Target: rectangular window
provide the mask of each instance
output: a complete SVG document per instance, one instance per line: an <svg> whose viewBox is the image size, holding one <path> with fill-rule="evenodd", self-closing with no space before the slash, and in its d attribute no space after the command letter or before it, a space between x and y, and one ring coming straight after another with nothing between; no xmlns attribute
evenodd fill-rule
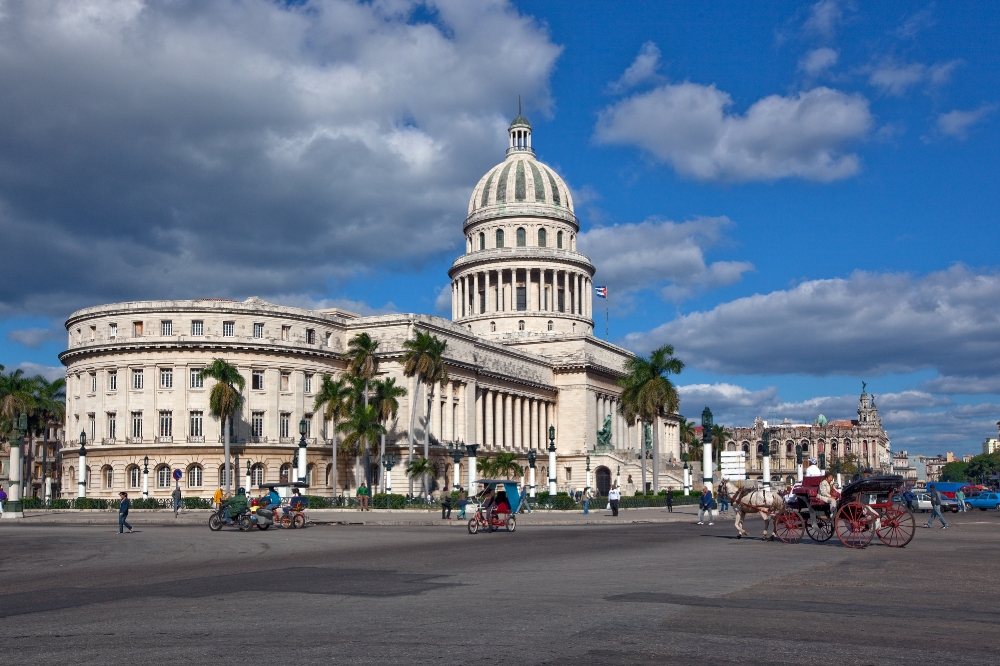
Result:
<svg viewBox="0 0 1000 666"><path fill-rule="evenodd" d="M132 376L133 380L132 385L134 390L139 390L143 389L143 369L137 369L132 371Z"/></svg>
<svg viewBox="0 0 1000 666"><path fill-rule="evenodd" d="M110 490L113 486L113 468L109 467L105 470L105 487Z"/></svg>
<svg viewBox="0 0 1000 666"><path fill-rule="evenodd" d="M290 413L280 413L279 430L279 436L283 438L289 437L290 420L291 416Z"/></svg>
<svg viewBox="0 0 1000 666"><path fill-rule="evenodd" d="M235 334L235 322L231 321L223 321L223 337L233 337Z"/></svg>
<svg viewBox="0 0 1000 666"><path fill-rule="evenodd" d="M332 334L328 332L325 335L325 346L330 347L331 345L331 338Z"/></svg>
<svg viewBox="0 0 1000 666"><path fill-rule="evenodd" d="M161 411L159 414L159 429L160 437L172 437L172 411Z"/></svg>
<svg viewBox="0 0 1000 666"><path fill-rule="evenodd" d="M133 323L133 337L141 337L143 334L143 322L139 321Z"/></svg>
<svg viewBox="0 0 1000 666"><path fill-rule="evenodd" d="M290 332L291 326L282 326L282 332L281 339L284 341L288 341L290 338Z"/></svg>
<svg viewBox="0 0 1000 666"><path fill-rule="evenodd" d="M201 369L191 369L190 373L190 388L204 388L204 379L201 373Z"/></svg>
<svg viewBox="0 0 1000 666"><path fill-rule="evenodd" d="M565 478L566 482L568 482L572 481L572 468L570 467L566 467L565 470Z"/></svg>
<svg viewBox="0 0 1000 666"><path fill-rule="evenodd" d="M172 368L160 368L160 388L165 389L172 389L173 385L173 375Z"/></svg>
<svg viewBox="0 0 1000 666"><path fill-rule="evenodd" d="M97 389L97 380L96 373L90 373L89 375L90 393L96 393Z"/></svg>
<svg viewBox="0 0 1000 666"><path fill-rule="evenodd" d="M117 337L117 323L109 323L109 338L113 339Z"/></svg>
<svg viewBox="0 0 1000 666"><path fill-rule="evenodd" d="M279 389L282 391L290 391L290 372L281 372L280 379Z"/></svg>
<svg viewBox="0 0 1000 666"><path fill-rule="evenodd" d="M263 437L264 425L264 411L256 411L252 413L251 425L252 429L252 436L259 438Z"/></svg>
<svg viewBox="0 0 1000 666"><path fill-rule="evenodd" d="M95 442L96 432L96 419L94 414L88 414L88 435L91 442Z"/></svg>
<svg viewBox="0 0 1000 666"><path fill-rule="evenodd" d="M91 341L97 340L96 339L96 326L91 326L90 329L90 337Z"/></svg>
<svg viewBox="0 0 1000 666"><path fill-rule="evenodd" d="M192 411L190 414L190 435L194 437L204 437L203 426L203 411Z"/></svg>
<svg viewBox="0 0 1000 666"><path fill-rule="evenodd" d="M304 381L304 393L312 393L312 384L313 374L306 374Z"/></svg>
<svg viewBox="0 0 1000 666"><path fill-rule="evenodd" d="M108 391L117 391L117 371L109 371L108 376Z"/></svg>
<svg viewBox="0 0 1000 666"><path fill-rule="evenodd" d="M252 390L265 390L264 375L264 370L252 370Z"/></svg>
<svg viewBox="0 0 1000 666"><path fill-rule="evenodd" d="M516 289L516 309L519 311L525 311L527 308L527 291L525 286L518 286Z"/></svg>
<svg viewBox="0 0 1000 666"><path fill-rule="evenodd" d="M557 293L557 307L559 312L565 312L565 289L560 289Z"/></svg>
<svg viewBox="0 0 1000 666"><path fill-rule="evenodd" d="M113 441L116 439L116 413L107 413L107 434L109 439Z"/></svg>
<svg viewBox="0 0 1000 666"><path fill-rule="evenodd" d="M191 336L202 336L204 333L204 324L202 320L193 320L191 326Z"/></svg>
<svg viewBox="0 0 1000 666"><path fill-rule="evenodd" d="M307 344L315 344L315 329L306 329L306 340Z"/></svg>
<svg viewBox="0 0 1000 666"><path fill-rule="evenodd" d="M253 338L264 338L264 323L254 323L253 328Z"/></svg>
<svg viewBox="0 0 1000 666"><path fill-rule="evenodd" d="M306 424L306 428L305 437L311 438L311 427L313 414L305 414L304 417Z"/></svg>
<svg viewBox="0 0 1000 666"><path fill-rule="evenodd" d="M161 324L161 336L172 336L172 320L164 320L160 322Z"/></svg>
<svg viewBox="0 0 1000 666"><path fill-rule="evenodd" d="M132 440L142 440L142 412L132 412L131 417L132 424L131 426Z"/></svg>

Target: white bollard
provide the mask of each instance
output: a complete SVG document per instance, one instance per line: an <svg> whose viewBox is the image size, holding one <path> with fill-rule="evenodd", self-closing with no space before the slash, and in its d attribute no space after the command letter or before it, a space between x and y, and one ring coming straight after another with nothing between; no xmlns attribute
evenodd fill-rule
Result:
<svg viewBox="0 0 1000 666"><path fill-rule="evenodd" d="M703 463L702 467L703 479L703 484L710 492L713 490L712 451L712 446L711 442L705 442L703 445Z"/></svg>
<svg viewBox="0 0 1000 666"><path fill-rule="evenodd" d="M557 492L556 462L556 453L554 449L549 451L549 467L548 471L549 477L549 491L551 496L555 496Z"/></svg>
<svg viewBox="0 0 1000 666"><path fill-rule="evenodd" d="M763 485L765 488L769 488L771 483L770 464L770 456L764 456L762 461L763 473Z"/></svg>
<svg viewBox="0 0 1000 666"><path fill-rule="evenodd" d="M87 469L87 455L79 455L79 462L78 485L78 498L86 498Z"/></svg>
<svg viewBox="0 0 1000 666"><path fill-rule="evenodd" d="M536 478L535 477L536 471L534 467L530 467L529 470L529 496L534 499L536 496L535 482Z"/></svg>

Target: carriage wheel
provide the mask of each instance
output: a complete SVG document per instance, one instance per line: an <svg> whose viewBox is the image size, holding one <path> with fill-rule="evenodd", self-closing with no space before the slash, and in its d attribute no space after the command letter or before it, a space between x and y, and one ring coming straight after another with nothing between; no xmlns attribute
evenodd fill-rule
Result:
<svg viewBox="0 0 1000 666"><path fill-rule="evenodd" d="M782 542L789 543L796 543L801 539L805 529L805 525L801 516L796 512L789 510L785 510L777 515L775 522L775 534Z"/></svg>
<svg viewBox="0 0 1000 666"><path fill-rule="evenodd" d="M468 530L469 534L476 534L479 528L479 524L476 518L474 517L468 521Z"/></svg>
<svg viewBox="0 0 1000 666"><path fill-rule="evenodd" d="M867 514L865 506L857 502L851 502L838 509L835 529L838 537L845 546L851 548L865 548L874 537L873 522Z"/></svg>
<svg viewBox="0 0 1000 666"><path fill-rule="evenodd" d="M886 510L880 521L880 525L876 531L877 535L884 544L891 547L902 547L906 545L912 540L915 530L915 520L911 512L902 505L895 504Z"/></svg>
<svg viewBox="0 0 1000 666"><path fill-rule="evenodd" d="M811 539L820 543L827 541L833 536L833 519L822 516L817 516L817 526L814 530L808 521L806 524L806 530Z"/></svg>

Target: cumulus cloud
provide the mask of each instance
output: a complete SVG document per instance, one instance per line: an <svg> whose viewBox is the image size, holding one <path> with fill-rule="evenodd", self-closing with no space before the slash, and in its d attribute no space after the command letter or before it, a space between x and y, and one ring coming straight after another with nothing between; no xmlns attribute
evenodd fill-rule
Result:
<svg viewBox="0 0 1000 666"><path fill-rule="evenodd" d="M790 96L772 95L757 101L743 114L729 112L732 102L730 95L714 87L685 82L660 86L651 91L636 94L610 106L601 113L595 131L596 142L607 144L634 145L647 151L659 160L669 163L678 173L701 180L767 181L790 177L821 181L833 181L851 176L859 171L860 161L856 154L845 152L846 148L866 137L873 123L867 100L859 95L849 95L823 86Z"/></svg>
<svg viewBox="0 0 1000 666"><path fill-rule="evenodd" d="M969 131L972 127L983 120L997 108L993 105L984 105L977 109L969 111L955 110L939 115L936 122L936 129L942 135L962 140L966 139Z"/></svg>
<svg viewBox="0 0 1000 666"><path fill-rule="evenodd" d="M64 338L64 332L41 328L28 328L26 329L18 329L9 331L7 336L10 341L15 342L30 348L37 348L50 341Z"/></svg>
<svg viewBox="0 0 1000 666"><path fill-rule="evenodd" d="M59 367L48 366L31 362L23 362L12 367L8 367L6 371L22 370L25 375L32 376L40 375L49 381L65 377L65 368Z"/></svg>
<svg viewBox="0 0 1000 666"><path fill-rule="evenodd" d="M435 311L440 314L443 315L451 316L452 298L452 293L450 285L443 285L438 291L435 301Z"/></svg>
<svg viewBox="0 0 1000 666"><path fill-rule="evenodd" d="M809 15L803 25L804 30L808 33L817 35L829 39L835 36L838 25L842 22L844 14L844 4L836 0L821 0L811 6Z"/></svg>
<svg viewBox="0 0 1000 666"><path fill-rule="evenodd" d="M537 111L549 108L548 81L559 52L541 25L503 0L470 3L457 0L374 2L311 0L304 2L177 3L43 0L5 4L0 26L0 230L7 260L0 266L0 316L26 312L61 315L81 305L135 298L321 293L329 283L385 264L417 265L460 244L465 203L476 178L503 155L506 125L518 93ZM46 271L33 270L36 257L46 257Z"/></svg>
<svg viewBox="0 0 1000 666"><path fill-rule="evenodd" d="M839 56L838 52L832 48L822 47L810 51L801 58L799 64L799 69L807 74L811 76L816 76L836 64Z"/></svg>
<svg viewBox="0 0 1000 666"><path fill-rule="evenodd" d="M724 241L724 231L732 224L727 217L703 217L681 223L653 218L639 223L619 224L591 229L578 235L578 249L590 257L595 265L602 284L606 284L617 294L626 294L644 289L659 289L666 300L677 301L697 290L726 285L740 280L745 272L753 269L753 265L747 262L731 261L705 262L705 250Z"/></svg>
<svg viewBox="0 0 1000 666"><path fill-rule="evenodd" d="M644 83L661 81L663 78L658 72L661 54L659 49L654 42L646 42L642 46L637 57L618 80L608 85L608 91L615 94L621 93Z"/></svg>
<svg viewBox="0 0 1000 666"><path fill-rule="evenodd" d="M673 344L682 360L705 370L739 374L877 375L888 372L902 373L931 368L946 376L1000 376L1000 315L994 306L1000 299L1000 274L975 272L959 264L950 269L920 277L904 274L879 274L857 271L848 278L806 281L792 289L750 296L724 303L711 310L681 316L650 331L628 335L625 343L640 352L665 343Z"/></svg>
<svg viewBox="0 0 1000 666"><path fill-rule="evenodd" d="M379 307L374 307L363 301L354 300L345 298L312 298L306 295L298 294L284 294L263 297L262 300L281 305L316 310L338 309L363 316L368 316L386 314L398 312L397 306L390 301Z"/></svg>
<svg viewBox="0 0 1000 666"><path fill-rule="evenodd" d="M883 93L894 96L902 96L911 87L918 84L925 83L933 86L945 84L950 80L953 72L963 61L954 60L927 65L920 63L900 63L892 59L887 59L872 68L869 78L869 84L880 89Z"/></svg>

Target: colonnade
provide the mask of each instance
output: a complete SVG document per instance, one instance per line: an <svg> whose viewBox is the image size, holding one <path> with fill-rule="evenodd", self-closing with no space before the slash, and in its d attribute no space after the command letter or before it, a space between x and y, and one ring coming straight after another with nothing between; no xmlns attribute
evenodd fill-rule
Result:
<svg viewBox="0 0 1000 666"><path fill-rule="evenodd" d="M480 443L484 450L524 451L531 449L544 449L547 445L547 432L549 425L556 425L555 402L551 401L489 388L483 388L477 392L476 403L476 441Z"/></svg>
<svg viewBox="0 0 1000 666"><path fill-rule="evenodd" d="M595 397L596 401L596 431L603 429L606 416L610 414L612 418L611 422L612 438L611 442L614 449L640 449L641 430L635 423L629 424L619 412L620 398L612 394L597 393Z"/></svg>
<svg viewBox="0 0 1000 666"><path fill-rule="evenodd" d="M467 388L467 384L457 381L450 381L444 386L436 385L434 398L432 403L430 431L439 441L446 442L460 440L470 442L467 432L465 405L465 395Z"/></svg>
<svg viewBox="0 0 1000 666"><path fill-rule="evenodd" d="M563 312L592 318L591 290L592 282L587 273L565 270L525 267L514 267L471 272L458 277L452 281L452 320L481 314L522 311L536 312ZM525 306L523 310L518 309L516 287L526 287ZM561 291L563 295L560 309L559 295Z"/></svg>

